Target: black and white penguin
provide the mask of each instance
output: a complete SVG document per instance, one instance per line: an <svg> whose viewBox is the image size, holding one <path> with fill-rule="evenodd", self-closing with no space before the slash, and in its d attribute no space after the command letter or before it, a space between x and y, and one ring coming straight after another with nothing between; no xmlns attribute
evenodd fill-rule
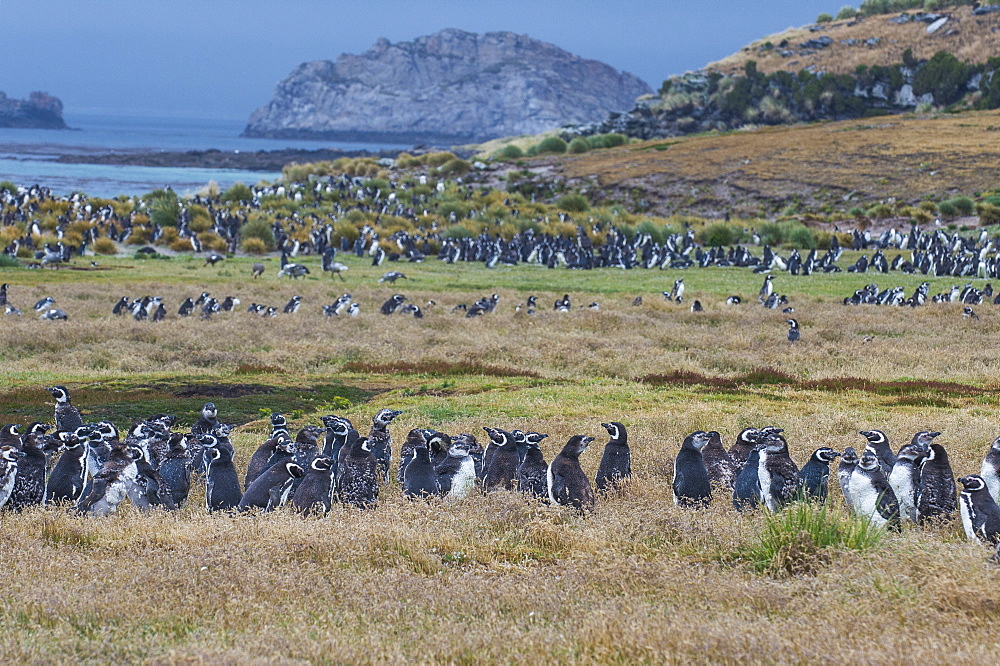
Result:
<svg viewBox="0 0 1000 666"><path fill-rule="evenodd" d="M137 471L136 484L129 490L129 499L141 510L147 510L154 507L161 507L167 510L173 510L177 508L173 501L169 488L151 462L146 451L141 448L133 446L129 448L136 462Z"/></svg>
<svg viewBox="0 0 1000 666"><path fill-rule="evenodd" d="M516 470L517 489L531 497L544 499L548 497L548 486L547 475L548 465L545 460L538 441L533 438L527 438L525 452Z"/></svg>
<svg viewBox="0 0 1000 666"><path fill-rule="evenodd" d="M336 463L332 458L324 456L318 456L311 461L309 468L292 496L292 504L298 512L304 515L324 515L329 512L332 504Z"/></svg>
<svg viewBox="0 0 1000 666"><path fill-rule="evenodd" d="M764 445L764 441L759 441L750 452L745 462L737 475L734 485L733 494L733 503L735 508L741 512L758 509L761 504L761 489L759 477L759 470L760 452Z"/></svg>
<svg viewBox="0 0 1000 666"><path fill-rule="evenodd" d="M850 481L850 493L855 513L869 519L873 524L899 530L900 524L899 507L894 493L883 473L876 454L872 449L866 448L852 474Z"/></svg>
<svg viewBox="0 0 1000 666"><path fill-rule="evenodd" d="M618 422L600 423L607 431L610 438L605 447L595 479L596 488L601 491L616 489L631 477L631 454L625 426Z"/></svg>
<svg viewBox="0 0 1000 666"><path fill-rule="evenodd" d="M495 428L483 427L491 439L486 453L483 486L488 491L500 489L507 490L513 490L517 475L517 468L520 462L515 443L512 436L509 432Z"/></svg>
<svg viewBox="0 0 1000 666"><path fill-rule="evenodd" d="M286 432L280 430L277 434L264 441L251 456L244 480L244 487L247 488L266 470L269 463L280 446L285 455L285 459L293 457L295 448L293 440Z"/></svg>
<svg viewBox="0 0 1000 666"><path fill-rule="evenodd" d="M0 446L0 509L8 502L14 487L18 470L18 461L25 456L16 446L8 445Z"/></svg>
<svg viewBox="0 0 1000 666"><path fill-rule="evenodd" d="M195 306L194 301L190 298L186 298L182 303L178 310L178 316L183 317L189 316L193 311Z"/></svg>
<svg viewBox="0 0 1000 666"><path fill-rule="evenodd" d="M430 458L429 451L426 446L417 446L413 451L413 457L404 469L403 480L403 495L412 499L440 495L440 489L436 472Z"/></svg>
<svg viewBox="0 0 1000 666"><path fill-rule="evenodd" d="M932 443L929 448L929 452L920 464L920 484L917 497L917 515L919 523L940 519L946 520L950 518L957 508L957 488L947 452L944 447L936 443Z"/></svg>
<svg viewBox="0 0 1000 666"><path fill-rule="evenodd" d="M191 428L190 432L195 435L210 434L219 424L218 415L218 411L214 403L208 402L202 408L200 417Z"/></svg>
<svg viewBox="0 0 1000 666"><path fill-rule="evenodd" d="M308 470L313 459L320 453L319 446L319 438L325 435L325 429L318 426L309 424L301 428L296 435L294 453L294 461L304 470ZM298 486L300 477L294 482L294 488Z"/></svg>
<svg viewBox="0 0 1000 666"><path fill-rule="evenodd" d="M402 413L398 410L388 409L380 409L373 418L373 424L367 439L367 446L379 464L381 482L388 482L392 453L392 440L388 428L392 421Z"/></svg>
<svg viewBox="0 0 1000 666"><path fill-rule="evenodd" d="M727 491L732 491L735 481L737 471L728 452L723 446L721 434L716 431L709 431L707 434L709 438L708 443L700 450L712 485L721 487Z"/></svg>
<svg viewBox="0 0 1000 666"><path fill-rule="evenodd" d="M414 456L416 447L428 447L426 432L421 428L413 428L407 435L400 447L399 455L400 457L397 477L397 481L403 485L404 470Z"/></svg>
<svg viewBox="0 0 1000 666"><path fill-rule="evenodd" d="M918 442L912 442L903 446L898 453L896 460L888 479L889 484L893 491L899 507L900 521L918 522L917 502L920 480L920 470L922 461L929 454L929 447L925 446Z"/></svg>
<svg viewBox="0 0 1000 666"><path fill-rule="evenodd" d="M993 441L993 442L983 461L981 468L980 475L985 483L988 491L995 501L1000 502L1000 436Z"/></svg>
<svg viewBox="0 0 1000 666"><path fill-rule="evenodd" d="M302 296L296 295L291 298L289 302L284 306L283 311L284 314L292 314L296 313L299 309L301 305Z"/></svg>
<svg viewBox="0 0 1000 666"><path fill-rule="evenodd" d="M210 433L197 436L203 445L204 457L208 467L205 475L206 489L206 504L209 512L218 511L227 511L237 508L242 498L242 493L236 468L233 462L233 450L229 447L220 445L218 438Z"/></svg>
<svg viewBox="0 0 1000 666"><path fill-rule="evenodd" d="M710 504L712 497L712 490L708 472L703 459L701 451L708 443L710 438L707 432L697 431L688 435L683 442L675 459L672 486L675 505L686 507L704 507Z"/></svg>
<svg viewBox="0 0 1000 666"><path fill-rule="evenodd" d="M452 442L452 438L445 433L438 431L426 430L425 434L432 463L435 469L448 458L449 452Z"/></svg>
<svg viewBox="0 0 1000 666"><path fill-rule="evenodd" d="M447 497L458 499L466 496L475 485L477 478L475 462L469 453L467 439L455 438L449 447L447 457L435 468L441 493Z"/></svg>
<svg viewBox="0 0 1000 666"><path fill-rule="evenodd" d="M188 454L189 442L194 439L193 435L181 433L173 433L170 438L169 449L159 468L159 472L168 490L173 504L178 508L183 508L190 491L190 482L192 469Z"/></svg>
<svg viewBox="0 0 1000 666"><path fill-rule="evenodd" d="M866 431L859 431L861 435L866 438L868 447L872 448L875 453L881 467L883 473L888 479L895 461L895 455L884 432L877 430L870 430Z"/></svg>
<svg viewBox="0 0 1000 666"><path fill-rule="evenodd" d="M404 295L399 294L395 294L385 301L380 308L380 313L384 315L391 315L399 309L407 299Z"/></svg>
<svg viewBox="0 0 1000 666"><path fill-rule="evenodd" d="M354 429L349 432L347 444L341 449L336 482L336 493L341 502L363 509L373 508L377 502L379 490L379 479L384 478L380 464L370 450L366 439L360 437Z"/></svg>
<svg viewBox="0 0 1000 666"><path fill-rule="evenodd" d="M22 434L20 431L20 426L13 423L9 423L0 428L0 446L12 446L20 450L22 443Z"/></svg>
<svg viewBox="0 0 1000 666"><path fill-rule="evenodd" d="M859 461L856 451L853 447L846 447L841 456L841 460L838 465L837 474L845 505L848 509L853 511L854 507L852 498L850 492L850 479L853 472Z"/></svg>
<svg viewBox="0 0 1000 666"><path fill-rule="evenodd" d="M19 461L15 482L8 500L3 508L7 510L20 511L24 508L43 504L45 497L47 462L45 448L49 443L49 439L44 433L44 429L33 428L24 436L21 451L24 455Z"/></svg>
<svg viewBox="0 0 1000 666"><path fill-rule="evenodd" d="M273 465L264 472L247 488L238 505L238 509L242 511L258 508L266 512L273 511L286 503L292 493L295 479L304 477L305 473L303 469L293 461L289 460L283 463Z"/></svg>
<svg viewBox="0 0 1000 666"><path fill-rule="evenodd" d="M90 489L77 506L78 512L101 516L105 516L116 511L118 505L129 495L136 492L138 470L135 459L130 448L123 441L115 441L106 460L92 481Z"/></svg>
<svg viewBox="0 0 1000 666"><path fill-rule="evenodd" d="M579 462L579 457L594 438L576 434L570 439L548 467L547 477L549 498L552 503L573 507L582 511L588 511L593 509L595 499L593 489Z"/></svg>
<svg viewBox="0 0 1000 666"><path fill-rule="evenodd" d="M469 433L461 433L453 439L453 443L457 443L463 446L468 452L473 461L476 472L476 476L479 481L482 481L485 475L485 452L483 447L473 435Z"/></svg>
<svg viewBox="0 0 1000 666"><path fill-rule="evenodd" d="M802 482L799 470L790 457L787 442L777 429L772 429L765 432L758 467L761 495L761 503L772 512L781 510L785 505L794 500L800 491Z"/></svg>
<svg viewBox="0 0 1000 666"><path fill-rule="evenodd" d="M75 504L82 496L89 474L88 466L89 460L89 436L83 432L83 437L71 432L58 432L55 437L61 442L62 452L47 481L45 503L50 504L68 501Z"/></svg>
<svg viewBox="0 0 1000 666"><path fill-rule="evenodd" d="M735 442L728 452L734 466L738 473L748 461L751 454L756 448L760 440L760 431L755 428L746 428L739 433Z"/></svg>
<svg viewBox="0 0 1000 666"><path fill-rule="evenodd" d="M764 282L758 294L758 301L763 304L772 295L774 290L773 284L774 274L768 274L765 278Z"/></svg>
<svg viewBox="0 0 1000 666"><path fill-rule="evenodd" d="M690 308L691 312L703 312L704 310L702 305L700 301L696 299L693 302Z"/></svg>
<svg viewBox="0 0 1000 666"><path fill-rule="evenodd" d="M793 319L789 319L785 321L789 326L787 336L788 342L797 342L800 338L800 333L799 326L797 320Z"/></svg>
<svg viewBox="0 0 1000 666"><path fill-rule="evenodd" d="M339 459L339 455L340 451L346 442L348 434L353 428L351 422L345 418L333 415L328 415L321 418L327 429L322 455L334 459L334 474L336 474L336 463Z"/></svg>
<svg viewBox="0 0 1000 666"><path fill-rule="evenodd" d="M978 475L963 476L958 480L963 486L959 499L959 508L962 522L968 539L974 542L978 540L994 544L1000 544L1000 508L990 494L984 479Z"/></svg>
<svg viewBox="0 0 1000 666"><path fill-rule="evenodd" d="M816 500L822 503L826 502L828 494L828 483L831 472L830 465L840 454L829 447L820 447L815 450L808 461L803 467L800 473L804 497L809 500Z"/></svg>
<svg viewBox="0 0 1000 666"><path fill-rule="evenodd" d="M66 432L73 432L84 425L83 420L77 408L71 404L68 390L63 386L56 386L46 389L52 394L56 401L55 412L55 423L57 431Z"/></svg>

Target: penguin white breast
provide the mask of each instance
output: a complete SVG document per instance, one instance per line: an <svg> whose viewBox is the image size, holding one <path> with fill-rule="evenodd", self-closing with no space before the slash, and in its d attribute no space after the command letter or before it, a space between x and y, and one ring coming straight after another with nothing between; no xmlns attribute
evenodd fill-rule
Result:
<svg viewBox="0 0 1000 666"><path fill-rule="evenodd" d="M962 524L968 539L974 542L978 541L973 524L973 519L972 498L963 492L960 497L959 505Z"/></svg>

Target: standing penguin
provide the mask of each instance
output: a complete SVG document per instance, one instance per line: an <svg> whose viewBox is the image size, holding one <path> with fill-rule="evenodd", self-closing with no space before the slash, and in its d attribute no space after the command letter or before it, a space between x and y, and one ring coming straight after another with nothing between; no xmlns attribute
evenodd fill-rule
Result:
<svg viewBox="0 0 1000 666"><path fill-rule="evenodd" d="M601 461L595 479L595 485L600 491L617 489L631 477L631 455L625 426L618 422L601 423L611 437L605 446Z"/></svg>
<svg viewBox="0 0 1000 666"><path fill-rule="evenodd" d="M788 342L797 342L800 338L800 331L799 326L797 320L793 319L789 319L785 321L789 326L787 336Z"/></svg>
<svg viewBox="0 0 1000 666"><path fill-rule="evenodd" d="M920 482L917 501L917 510L918 522L922 524L927 521L937 519L949 519L957 508L957 488L947 452L942 445L931 443L928 454L920 464Z"/></svg>
<svg viewBox="0 0 1000 666"><path fill-rule="evenodd" d="M594 493L590 483L579 462L580 455L594 438L575 434L567 443L549 466L547 475L549 499L553 504L568 505L582 511L592 510L594 505Z"/></svg>
<svg viewBox="0 0 1000 666"><path fill-rule="evenodd" d="M526 444L525 454L517 468L517 486L518 490L534 498L547 498L548 494L547 470L548 466L540 449L539 442L529 438Z"/></svg>
<svg viewBox="0 0 1000 666"><path fill-rule="evenodd" d="M917 503L920 480L920 470L922 462L929 452L929 448L917 443L912 442L903 446L898 453L896 460L888 479L889 484L893 491L899 507L899 512L901 521L917 522Z"/></svg>
<svg viewBox="0 0 1000 666"><path fill-rule="evenodd" d="M828 481L831 473L830 464L841 454L828 447L820 447L815 450L809 460L803 467L800 473L805 498L811 500L817 500L821 503L825 503L828 495Z"/></svg>
<svg viewBox="0 0 1000 666"><path fill-rule="evenodd" d="M285 504L292 492L293 482L298 478L302 478L305 473L301 466L290 459L285 462L273 465L259 476L250 486L243 495L238 505L238 509L242 511L258 508L266 512L270 512Z"/></svg>
<svg viewBox="0 0 1000 666"><path fill-rule="evenodd" d="M707 444L700 450L709 476L709 479L713 486L719 486L728 491L732 491L737 471L729 454L723 446L721 434L716 431L709 431L707 434L709 438Z"/></svg>
<svg viewBox="0 0 1000 666"><path fill-rule="evenodd" d="M868 431L859 431L861 435L867 439L867 446L872 448L878 460L883 473L888 479L895 461L896 457L891 448L887 437L884 432L877 430L872 430Z"/></svg>
<svg viewBox="0 0 1000 666"><path fill-rule="evenodd" d="M334 461L334 474L336 474L336 464L339 459L339 452L347 440L347 436L352 428L351 422L345 418L333 415L328 415L321 418L327 429L322 455L329 457Z"/></svg>
<svg viewBox="0 0 1000 666"><path fill-rule="evenodd" d="M854 511L853 501L850 492L850 479L853 472L859 461L857 454L853 447L847 447L841 456L841 460L837 470L838 482L841 489L845 505L849 510Z"/></svg>
<svg viewBox="0 0 1000 666"><path fill-rule="evenodd" d="M1000 503L1000 436L993 441L993 442L982 463L980 474L986 486L989 493L996 502Z"/></svg>
<svg viewBox="0 0 1000 666"><path fill-rule="evenodd" d="M403 412L390 409L382 409L373 417L373 425L367 440L367 446L379 464L381 482L387 483L389 479L389 472L392 455L392 441L388 428L392 421Z"/></svg>
<svg viewBox="0 0 1000 666"><path fill-rule="evenodd" d="M211 434L215 428L219 425L218 412L215 403L209 402L204 404L199 418L191 428L191 433L195 435Z"/></svg>
<svg viewBox="0 0 1000 666"><path fill-rule="evenodd" d="M56 386L46 389L52 394L56 401L55 412L55 423L57 431L68 432L73 432L84 425L83 420L77 408L71 404L68 390L63 386Z"/></svg>
<svg viewBox="0 0 1000 666"><path fill-rule="evenodd" d="M675 505L687 507L704 507L709 505L711 501L711 484L701 451L708 444L710 437L706 432L696 431L685 438L675 460L672 486Z"/></svg>
<svg viewBox="0 0 1000 666"><path fill-rule="evenodd" d="M850 481L850 493L855 513L869 519L873 524L899 530L900 524L899 507L895 496L883 473L877 457L873 450L866 448L852 474Z"/></svg>
<svg viewBox="0 0 1000 666"><path fill-rule="evenodd" d="M797 496L801 488L801 477L798 468L790 457L786 440L777 429L771 429L765 432L758 467L762 504L772 512L780 510Z"/></svg>
<svg viewBox="0 0 1000 666"><path fill-rule="evenodd" d="M444 496L456 499L463 497L474 487L477 479L475 463L469 452L467 440L455 438L448 450L448 457L435 468L441 492Z"/></svg>
<svg viewBox="0 0 1000 666"><path fill-rule="evenodd" d="M473 461L477 480L482 481L485 475L485 465L484 456L485 452L482 446L475 437L475 436L469 433L460 433L452 442L461 444L468 452Z"/></svg>
<svg viewBox="0 0 1000 666"><path fill-rule="evenodd" d="M978 540L994 544L1000 544L1000 508L990 495L984 479L977 475L963 476L958 480L963 486L960 496L959 506L962 522L968 539L974 542Z"/></svg>
<svg viewBox="0 0 1000 666"><path fill-rule="evenodd" d="M758 509L761 504L761 489L759 475L759 467L760 453L764 445L762 440L751 450L748 457L735 480L733 494L733 503L735 508L741 512Z"/></svg>
<svg viewBox="0 0 1000 666"><path fill-rule="evenodd" d="M773 284L774 274L768 274L765 278L764 282L758 294L758 301L763 304L772 294L774 290Z"/></svg>
<svg viewBox="0 0 1000 666"><path fill-rule="evenodd" d="M486 466L483 483L487 491L499 489L508 490L513 490L517 474L517 468L520 462L512 436L509 432L488 427L484 427L491 440L487 451Z"/></svg>
<svg viewBox="0 0 1000 666"><path fill-rule="evenodd" d="M173 433L170 438L169 449L160 467L159 472L167 488L173 503L177 508L182 508L188 496L190 489L191 465L188 456L188 442L194 439L194 435L179 433Z"/></svg>
<svg viewBox="0 0 1000 666"><path fill-rule="evenodd" d="M18 467L18 460L25 456L17 447L9 445L0 446L0 509L8 502L11 495L17 475Z"/></svg>
<svg viewBox="0 0 1000 666"><path fill-rule="evenodd" d="M413 458L405 468L403 478L403 491L405 496L412 499L419 498L425 498L441 494L436 472L430 458L429 451L426 446L418 446L413 451Z"/></svg>
<svg viewBox="0 0 1000 666"><path fill-rule="evenodd" d="M363 509L374 508L378 500L379 480L382 476L382 469L369 447L366 439L360 437L356 430L351 429L347 442L340 452L336 482L336 492L341 502Z"/></svg>
<svg viewBox="0 0 1000 666"><path fill-rule="evenodd" d="M44 433L44 429L32 428L25 436L21 451L25 456L19 460L16 479L9 499L3 508L7 510L19 511L30 506L39 505L44 502L46 481L47 461L44 449L48 443L48 439Z"/></svg>
<svg viewBox="0 0 1000 666"><path fill-rule="evenodd" d="M236 468L233 462L233 451L228 446L220 446L217 436L210 434L204 434L197 437L202 443L207 469L205 477L206 485L206 501L208 512L237 509L242 498L242 494Z"/></svg>
<svg viewBox="0 0 1000 666"><path fill-rule="evenodd" d="M138 470L135 457L127 444L121 441L115 441L111 447L109 456L93 479L90 489L77 506L78 512L101 516L105 516L116 511L117 507L127 496L136 492Z"/></svg>
<svg viewBox="0 0 1000 666"><path fill-rule="evenodd" d="M734 444L729 450L729 454L737 474L744 466L748 461L751 454L757 447L757 445L760 441L760 432L755 428L746 428L740 432Z"/></svg>
<svg viewBox="0 0 1000 666"><path fill-rule="evenodd" d="M288 454L292 454L294 449L292 441L286 431L278 431L278 433L264 441L251 456L244 480L244 488L248 487L266 469L269 462L279 446L283 446Z"/></svg>
<svg viewBox="0 0 1000 666"><path fill-rule="evenodd" d="M406 467L414 457L416 448L421 447L427 447L427 438L425 432L422 428L414 428L408 433L406 438L400 447L399 456L400 456L397 480L402 486L404 478L404 472Z"/></svg>
<svg viewBox="0 0 1000 666"><path fill-rule="evenodd" d="M280 437L272 454L264 464L259 473L254 477L247 476L244 488L248 489L253 482L273 466L278 465L282 465L290 461L294 461L297 444L291 439Z"/></svg>
<svg viewBox="0 0 1000 666"><path fill-rule="evenodd" d="M77 502L82 495L88 477L89 447L87 434L81 431L82 437L73 432L60 432L55 436L62 442L62 453L47 481L45 503L57 503L65 501Z"/></svg>
<svg viewBox="0 0 1000 666"><path fill-rule="evenodd" d="M331 509L335 471L335 461L331 458L324 456L318 456L311 461L310 466L298 487L294 492L292 503L296 510L303 515L325 515Z"/></svg>

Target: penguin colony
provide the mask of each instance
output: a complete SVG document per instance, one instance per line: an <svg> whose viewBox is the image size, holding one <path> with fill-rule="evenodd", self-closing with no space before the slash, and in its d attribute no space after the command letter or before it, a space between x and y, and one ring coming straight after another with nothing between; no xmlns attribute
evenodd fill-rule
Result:
<svg viewBox="0 0 1000 666"><path fill-rule="evenodd" d="M363 434L344 416L325 415L322 426L304 425L293 437L283 414L271 414L271 432L252 454L241 482L229 425L220 420L216 405L207 402L189 431L174 431L175 417L163 413L133 424L124 435L110 422L85 423L64 386L48 388L55 400L55 427L35 422L24 430L12 423L0 428L0 508L16 511L39 504L68 504L81 514L109 515L126 499L142 510L183 508L193 483L204 483L206 511L272 511L287 504L304 515L324 515L336 502L362 509L374 508L394 477L408 499L460 498L474 491L516 490L532 498L588 513L602 492L617 492L633 475L627 428L620 422L601 423L608 435L593 483L585 474L579 460L595 437L574 434L547 464L541 446L548 434L485 427L485 446L468 432L454 436L428 428L415 428L395 443L389 428L402 411L379 409ZM722 495L740 512L760 510L776 512L793 502L829 500L831 475L847 509L877 525L897 531L905 521L920 525L960 518L969 540L1000 545L1000 437L993 441L977 473L955 478L946 448L935 441L941 432L920 431L896 451L882 430L859 431L860 456L852 446L842 452L819 446L801 468L792 460L782 428L745 428L727 450L718 431L694 431L683 440L675 459L671 488L676 505L691 508L706 507Z"/></svg>

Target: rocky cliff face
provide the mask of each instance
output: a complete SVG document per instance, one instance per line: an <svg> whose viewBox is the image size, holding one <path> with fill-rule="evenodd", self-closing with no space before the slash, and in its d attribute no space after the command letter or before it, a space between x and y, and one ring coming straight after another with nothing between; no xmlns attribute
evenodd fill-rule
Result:
<svg viewBox="0 0 1000 666"><path fill-rule="evenodd" d="M545 131L565 124L597 121L611 112L633 108L636 97L652 92L647 84L630 73L621 73L601 62L580 58L552 45L508 32L478 34L449 29L411 41L393 44L383 38L362 55L341 55L336 62L317 61L301 64L278 86L270 103L251 114L244 136L439 143L457 143Z"/></svg>
<svg viewBox="0 0 1000 666"><path fill-rule="evenodd" d="M32 92L27 100L19 100L8 98L4 92L0 91L0 128L67 129L62 117L63 106L60 99L41 92Z"/></svg>

